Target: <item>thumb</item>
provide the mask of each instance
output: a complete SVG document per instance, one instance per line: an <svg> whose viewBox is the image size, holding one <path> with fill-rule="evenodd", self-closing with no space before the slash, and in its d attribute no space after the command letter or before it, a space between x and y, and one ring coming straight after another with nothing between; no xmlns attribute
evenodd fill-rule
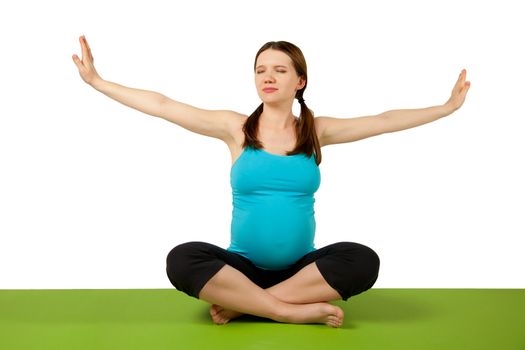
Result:
<svg viewBox="0 0 525 350"><path fill-rule="evenodd" d="M76 64L79 69L81 67L79 66L81 63L79 57L75 54L73 55L72 56L73 60L75 64Z"/></svg>
<svg viewBox="0 0 525 350"><path fill-rule="evenodd" d="M462 92L465 96L466 95L470 87L470 83L468 80L464 85L463 90L462 88Z"/></svg>

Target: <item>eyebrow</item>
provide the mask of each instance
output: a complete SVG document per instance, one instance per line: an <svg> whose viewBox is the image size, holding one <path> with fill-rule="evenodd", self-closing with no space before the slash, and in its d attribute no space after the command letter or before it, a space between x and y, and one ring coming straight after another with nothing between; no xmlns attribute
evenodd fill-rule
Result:
<svg viewBox="0 0 525 350"><path fill-rule="evenodd" d="M272 67L279 67L288 68L287 66L281 65L275 65ZM261 67L265 67L265 65L260 65L255 68L257 69Z"/></svg>

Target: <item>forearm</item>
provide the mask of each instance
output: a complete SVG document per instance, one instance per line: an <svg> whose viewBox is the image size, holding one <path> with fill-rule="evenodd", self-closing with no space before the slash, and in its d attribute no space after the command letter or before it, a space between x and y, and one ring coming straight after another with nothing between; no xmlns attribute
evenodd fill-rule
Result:
<svg viewBox="0 0 525 350"><path fill-rule="evenodd" d="M388 132L393 132L411 128L435 121L450 114L454 111L451 107L446 104L419 109L406 109L392 110L379 114L386 119L388 123Z"/></svg>
<svg viewBox="0 0 525 350"><path fill-rule="evenodd" d="M159 93L153 91L137 89L128 87L115 83L101 79L97 79L91 86L109 97L127 106L153 116L159 116L162 101L167 97Z"/></svg>

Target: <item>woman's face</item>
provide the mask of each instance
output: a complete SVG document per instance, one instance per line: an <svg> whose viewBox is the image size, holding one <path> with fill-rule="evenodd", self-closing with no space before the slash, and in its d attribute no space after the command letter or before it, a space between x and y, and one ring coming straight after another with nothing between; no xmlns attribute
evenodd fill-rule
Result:
<svg viewBox="0 0 525 350"><path fill-rule="evenodd" d="M256 62L255 77L255 82L258 94L263 102L272 102L289 101L294 99L296 91L304 87L304 79L299 78L288 55L281 51L272 49L268 49L259 54ZM274 88L275 90L264 91L266 88Z"/></svg>

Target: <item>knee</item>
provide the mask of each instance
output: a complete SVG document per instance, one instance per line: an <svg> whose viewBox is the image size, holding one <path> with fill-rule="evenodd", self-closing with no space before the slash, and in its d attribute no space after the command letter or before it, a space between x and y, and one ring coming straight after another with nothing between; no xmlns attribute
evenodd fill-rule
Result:
<svg viewBox="0 0 525 350"><path fill-rule="evenodd" d="M366 246L362 246L364 247L364 253L363 251L364 256L363 259L365 260L366 264L369 268L369 271L371 275L371 277L374 277L374 281L377 277L379 272L380 264L380 259L377 253L372 249Z"/></svg>
<svg viewBox="0 0 525 350"><path fill-rule="evenodd" d="M379 273L380 263L380 259L378 255L374 250L367 246L362 244L351 242L345 242L342 244L346 244L349 251L351 251L353 257L352 260L354 260L356 264L355 268L359 269L359 273L364 281L370 281L373 285L377 279Z"/></svg>
<svg viewBox="0 0 525 350"><path fill-rule="evenodd" d="M166 270L168 277L170 281L174 286L178 288L178 282L182 277L186 275L186 271L188 267L189 259L194 252L200 248L201 242L187 242L176 246L168 254L166 260Z"/></svg>
<svg viewBox="0 0 525 350"><path fill-rule="evenodd" d="M362 274L362 281L363 285L356 292L360 293L369 289L374 285L378 278L380 265L380 259L378 255L374 250L369 247L364 245L360 245L360 254Z"/></svg>
<svg viewBox="0 0 525 350"><path fill-rule="evenodd" d="M170 269L175 266L178 265L177 262L182 256L186 254L188 246L190 245L188 243L184 243L174 247L168 254L166 260L167 268Z"/></svg>

